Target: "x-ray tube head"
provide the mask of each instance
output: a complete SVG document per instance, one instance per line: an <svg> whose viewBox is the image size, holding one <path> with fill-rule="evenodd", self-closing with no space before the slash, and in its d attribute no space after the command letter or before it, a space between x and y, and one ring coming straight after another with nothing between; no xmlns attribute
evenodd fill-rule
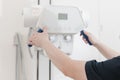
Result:
<svg viewBox="0 0 120 80"><path fill-rule="evenodd" d="M24 26L27 27L40 27L47 26L48 28L48 33L58 33L56 34L60 33L59 34L69 33L74 34L78 32L84 28L85 26L84 22L81 15L81 11L77 8L76 7L60 6L45 6L47 7L42 8L44 7L28 8L24 9Z"/></svg>

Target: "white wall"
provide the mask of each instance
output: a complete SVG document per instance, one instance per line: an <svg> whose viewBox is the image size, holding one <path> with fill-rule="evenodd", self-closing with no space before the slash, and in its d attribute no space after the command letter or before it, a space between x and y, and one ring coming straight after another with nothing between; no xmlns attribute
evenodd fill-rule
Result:
<svg viewBox="0 0 120 80"><path fill-rule="evenodd" d="M101 33L101 40L107 44L109 46L117 51L119 51L120 53L120 4L119 6L120 0L100 0L100 21L101 21L100 23L102 28Z"/></svg>
<svg viewBox="0 0 120 80"><path fill-rule="evenodd" d="M2 16L2 0L0 0L0 16Z"/></svg>
<svg viewBox="0 0 120 80"><path fill-rule="evenodd" d="M2 0L2 16L0 16L0 80L15 80L15 48L13 44L13 37L16 31L22 31L23 25L23 18L21 14L24 3L24 0Z"/></svg>

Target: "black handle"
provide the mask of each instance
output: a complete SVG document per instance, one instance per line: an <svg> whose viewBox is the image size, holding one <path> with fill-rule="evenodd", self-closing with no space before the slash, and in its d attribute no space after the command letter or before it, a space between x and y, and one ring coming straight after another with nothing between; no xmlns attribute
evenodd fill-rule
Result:
<svg viewBox="0 0 120 80"><path fill-rule="evenodd" d="M40 29L36 32L42 33L43 31L44 30ZM30 47L32 47L32 45L30 44L27 45Z"/></svg>
<svg viewBox="0 0 120 80"><path fill-rule="evenodd" d="M83 35L83 38L85 38L89 45L93 45L90 41L88 37L84 32L84 30L82 30L81 32L80 30L80 35Z"/></svg>

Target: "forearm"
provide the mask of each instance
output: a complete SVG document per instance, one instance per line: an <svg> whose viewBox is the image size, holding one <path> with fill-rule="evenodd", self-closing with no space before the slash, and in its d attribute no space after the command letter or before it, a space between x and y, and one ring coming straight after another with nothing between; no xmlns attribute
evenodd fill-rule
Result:
<svg viewBox="0 0 120 80"><path fill-rule="evenodd" d="M65 75L70 77L74 79L75 80L86 80L85 69L85 63L87 62L83 61L76 61L71 59L63 52L54 46L52 43L49 42L47 43L46 44L44 47L45 50L49 58L50 58L57 68L59 68Z"/></svg>
<svg viewBox="0 0 120 80"><path fill-rule="evenodd" d="M68 57L67 55L57 48L50 42L47 42L44 46L44 48L48 56L55 65L57 68L58 68L66 75L67 72L73 69L71 69L71 68L73 64L73 60ZM71 72L70 71L70 73L71 73Z"/></svg>
<svg viewBox="0 0 120 80"><path fill-rule="evenodd" d="M120 53L117 52L112 49L104 44L100 42L98 44L97 42L94 46L102 53L102 55L108 59L111 59L112 58L120 55Z"/></svg>

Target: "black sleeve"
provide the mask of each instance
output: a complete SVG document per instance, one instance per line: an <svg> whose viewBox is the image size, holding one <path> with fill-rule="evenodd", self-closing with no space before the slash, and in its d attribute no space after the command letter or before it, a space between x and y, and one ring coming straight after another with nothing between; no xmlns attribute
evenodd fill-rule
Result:
<svg viewBox="0 0 120 80"><path fill-rule="evenodd" d="M120 56L119 56L117 57L116 57L112 59L101 62L97 62L96 60L88 61L85 66L86 73L87 77L88 80L120 80Z"/></svg>

